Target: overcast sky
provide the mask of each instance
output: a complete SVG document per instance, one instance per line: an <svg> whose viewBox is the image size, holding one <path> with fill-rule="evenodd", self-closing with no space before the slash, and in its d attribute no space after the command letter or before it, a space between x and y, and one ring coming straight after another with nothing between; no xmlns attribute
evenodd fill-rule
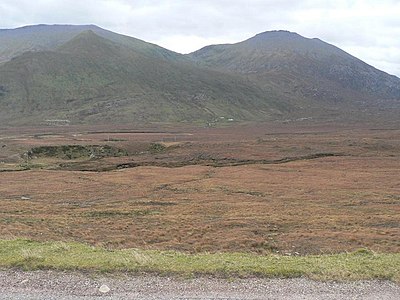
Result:
<svg viewBox="0 0 400 300"><path fill-rule="evenodd" d="M238 42L264 31L282 29L296 32L306 37L317 37L341 48L353 55L382 70L400 77L400 0L246 0L81 0L0 0L0 28L12 28L34 24L95 24L106 29L142 39L181 53L188 53L209 44Z"/></svg>

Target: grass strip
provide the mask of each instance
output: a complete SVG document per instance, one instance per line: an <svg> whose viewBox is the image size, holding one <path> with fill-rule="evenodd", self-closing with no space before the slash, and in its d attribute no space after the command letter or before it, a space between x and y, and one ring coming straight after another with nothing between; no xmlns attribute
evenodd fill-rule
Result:
<svg viewBox="0 0 400 300"><path fill-rule="evenodd" d="M39 242L23 239L15 239L11 240L0 240L0 268L20 268L27 270L49 269L103 272L114 272L155 273L163 275L181 275L185 276L202 275L207 275L227 277L247 277L251 276L283 278L304 277L319 280L334 280L343 281L376 279L391 280L400 283L400 253L376 253L366 250L362 250L354 252L330 255L292 256L272 255L258 255L246 253L212 253L190 254L172 251L141 250L135 249L111 250L74 242Z"/></svg>

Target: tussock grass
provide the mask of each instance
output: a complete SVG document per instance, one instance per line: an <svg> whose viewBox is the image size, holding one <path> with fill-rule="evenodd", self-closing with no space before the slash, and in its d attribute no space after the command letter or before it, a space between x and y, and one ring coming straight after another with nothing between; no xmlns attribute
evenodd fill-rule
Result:
<svg viewBox="0 0 400 300"><path fill-rule="evenodd" d="M331 255L290 256L272 255L258 255L246 253L216 253L188 254L171 251L164 251L129 249L119 250L109 250L74 242L39 242L23 239L14 239L12 240L0 240L0 268L11 268L15 267L27 270L48 269L105 272L149 272L161 274L170 274L186 276L199 275L207 275L227 277L236 276L244 277L249 276L291 278L303 276L319 280L354 280L382 279L400 282L400 253L389 254L375 253L367 250Z"/></svg>

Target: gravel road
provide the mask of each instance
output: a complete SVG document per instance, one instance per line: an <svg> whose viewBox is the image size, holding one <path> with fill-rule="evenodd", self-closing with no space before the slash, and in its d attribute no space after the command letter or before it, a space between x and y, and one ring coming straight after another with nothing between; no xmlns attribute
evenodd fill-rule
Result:
<svg viewBox="0 0 400 300"><path fill-rule="evenodd" d="M249 300L262 299L378 299L382 300L391 299L400 299L400 285L385 281L362 281L350 283L318 282L305 279L262 279L254 278L229 280L206 278L185 279L153 276L113 275L98 275L79 273L46 271L25 272L21 271L7 270L0 272L0 299L19 299L23 300L54 299L60 300L79 299L142 299L146 300L155 299L243 299ZM104 290L109 290L106 294L99 291L102 285Z"/></svg>

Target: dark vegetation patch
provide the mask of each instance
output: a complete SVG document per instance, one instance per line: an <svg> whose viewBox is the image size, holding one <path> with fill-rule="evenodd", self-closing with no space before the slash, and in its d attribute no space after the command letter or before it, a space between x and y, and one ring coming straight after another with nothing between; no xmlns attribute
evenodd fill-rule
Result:
<svg viewBox="0 0 400 300"><path fill-rule="evenodd" d="M342 154L334 153L316 153L308 155L291 157L285 157L280 159L272 160L268 160L264 159L258 160L226 158L218 158L206 157L200 156L191 158L187 160L169 162L155 161L133 162L120 164L116 166L116 169L133 168L141 166L147 166L170 167L181 167L191 165L200 165L216 167L221 167L236 166L258 164L281 164L295 161L316 159L320 158L338 156L342 156Z"/></svg>
<svg viewBox="0 0 400 300"><path fill-rule="evenodd" d="M149 147L149 152L153 154L162 153L166 151L167 147L159 143L151 143Z"/></svg>
<svg viewBox="0 0 400 300"><path fill-rule="evenodd" d="M26 155L30 158L39 157L50 157L64 159L94 158L105 157L117 157L129 155L126 151L118 148L107 145L91 145L87 146L81 145L62 145L60 146L45 146L35 147L28 151Z"/></svg>
<svg viewBox="0 0 400 300"><path fill-rule="evenodd" d="M316 153L314 154L300 156L286 157L278 159L242 159L219 157L213 157L209 155L197 155L184 159L180 158L176 159L165 158L154 159L123 162L117 163L106 162L102 160L77 161L62 163L58 165L57 169L71 171L79 171L102 172L141 167L157 167L176 168L196 165L216 167L225 167L260 164L282 164L296 161L309 160L328 157L342 156L345 154L335 153Z"/></svg>

